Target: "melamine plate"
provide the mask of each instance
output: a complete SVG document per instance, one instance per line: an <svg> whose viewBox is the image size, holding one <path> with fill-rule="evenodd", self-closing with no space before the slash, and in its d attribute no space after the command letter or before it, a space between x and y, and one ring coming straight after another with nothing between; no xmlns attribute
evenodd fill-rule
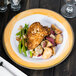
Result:
<svg viewBox="0 0 76 76"><path fill-rule="evenodd" d="M6 51L6 52L12 60L18 64L27 68L34 69L44 69L52 67L58 64L64 60L69 54L71 51L73 46L74 38L72 29L70 25L67 21L66 19L65 19L60 15L53 11L45 9L30 9L32 10L28 10L20 13L14 17L13 18L7 25L4 32L3 41L4 47ZM59 29L63 30L62 31L63 37L63 43L57 46L56 50L56 54L50 58L45 60L40 57L34 57L32 58L26 57L22 54L19 53L18 48L18 42L16 40L16 33L18 32L18 28L20 25L24 26L25 24L29 24L29 26L33 23L35 22L39 22L44 26L52 27L51 26L51 24L54 24L59 27ZM28 55L29 57L29 54Z"/></svg>

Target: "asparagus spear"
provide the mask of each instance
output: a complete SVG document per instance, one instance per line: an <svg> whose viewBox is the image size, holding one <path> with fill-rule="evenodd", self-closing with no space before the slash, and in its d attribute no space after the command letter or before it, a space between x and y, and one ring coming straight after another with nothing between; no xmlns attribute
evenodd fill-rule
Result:
<svg viewBox="0 0 76 76"><path fill-rule="evenodd" d="M30 57L34 56L32 55L32 51L30 51Z"/></svg>
<svg viewBox="0 0 76 76"><path fill-rule="evenodd" d="M22 50L25 56L27 56L25 47L23 46L22 45Z"/></svg>
<svg viewBox="0 0 76 76"><path fill-rule="evenodd" d="M24 29L28 30L26 29L28 29L28 25L26 24L25 23Z"/></svg>
<svg viewBox="0 0 76 76"><path fill-rule="evenodd" d="M22 53L22 50L23 52L25 55L26 56L27 56L26 51L27 51L27 47L25 47L25 41L23 35L25 34L27 34L28 25L26 23L24 27L25 28L22 28L17 34L16 32L16 36L18 36L23 39L20 41L19 40L18 50L19 48L19 53ZM25 32L26 30L26 33Z"/></svg>
<svg viewBox="0 0 76 76"><path fill-rule="evenodd" d="M22 29L22 43L23 45L22 50L24 53L26 57L27 55L26 53L27 49L25 47L25 42L23 37L24 33L24 29Z"/></svg>
<svg viewBox="0 0 76 76"><path fill-rule="evenodd" d="M16 36L19 36L21 31L20 30L17 34L16 32Z"/></svg>
<svg viewBox="0 0 76 76"><path fill-rule="evenodd" d="M27 35L28 26L29 25L25 24L24 29L25 31L26 29L26 33Z"/></svg>
<svg viewBox="0 0 76 76"><path fill-rule="evenodd" d="M16 36L19 36L21 39L21 32L20 30L17 34L16 32Z"/></svg>
<svg viewBox="0 0 76 76"><path fill-rule="evenodd" d="M23 53L22 52L21 49L22 51L21 45L21 41L19 41L18 50L19 48L19 53Z"/></svg>

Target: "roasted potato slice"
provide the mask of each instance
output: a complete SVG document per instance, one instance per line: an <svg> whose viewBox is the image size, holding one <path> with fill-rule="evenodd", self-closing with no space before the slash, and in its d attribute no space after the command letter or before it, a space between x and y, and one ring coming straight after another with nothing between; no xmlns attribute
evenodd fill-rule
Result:
<svg viewBox="0 0 76 76"><path fill-rule="evenodd" d="M16 37L17 42L18 41L21 41L21 38L20 37Z"/></svg>
<svg viewBox="0 0 76 76"><path fill-rule="evenodd" d="M56 35L56 39L55 40L56 44L61 44L63 42L63 38L61 34L57 34L59 35Z"/></svg>
<svg viewBox="0 0 76 76"><path fill-rule="evenodd" d="M35 48L35 54L33 55L37 56L42 54L43 53L43 49L40 44L39 46Z"/></svg>
<svg viewBox="0 0 76 76"><path fill-rule="evenodd" d="M46 43L46 47L50 47L54 45L50 42L51 41L45 40L47 44Z"/></svg>
<svg viewBox="0 0 76 76"><path fill-rule="evenodd" d="M53 55L52 50L53 49L45 47L44 50L42 57L43 59L47 59L51 57Z"/></svg>
<svg viewBox="0 0 76 76"><path fill-rule="evenodd" d="M55 35L51 34L50 33L50 38L51 36L54 40L55 39Z"/></svg>
<svg viewBox="0 0 76 76"><path fill-rule="evenodd" d="M54 56L56 54L55 49L56 51L56 47L51 47L53 51L52 50L53 54Z"/></svg>
<svg viewBox="0 0 76 76"><path fill-rule="evenodd" d="M57 34L59 34L63 32L56 26L52 24L51 27L55 32Z"/></svg>
<svg viewBox="0 0 76 76"><path fill-rule="evenodd" d="M46 47L47 43L46 41L42 41L41 44L42 48Z"/></svg>

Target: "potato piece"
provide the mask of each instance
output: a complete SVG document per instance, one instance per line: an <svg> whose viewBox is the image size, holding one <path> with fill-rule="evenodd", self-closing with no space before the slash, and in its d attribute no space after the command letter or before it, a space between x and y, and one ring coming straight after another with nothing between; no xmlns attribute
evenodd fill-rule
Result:
<svg viewBox="0 0 76 76"><path fill-rule="evenodd" d="M53 51L52 50L53 54L54 56L56 54L55 49L56 51L56 47L51 47Z"/></svg>
<svg viewBox="0 0 76 76"><path fill-rule="evenodd" d="M56 35L57 34L61 34L63 32L59 30L55 30Z"/></svg>
<svg viewBox="0 0 76 76"><path fill-rule="evenodd" d="M51 38L55 39L55 35L51 34L50 37L53 37Z"/></svg>
<svg viewBox="0 0 76 76"><path fill-rule="evenodd" d="M46 47L47 43L46 41L42 41L41 44L42 48Z"/></svg>
<svg viewBox="0 0 76 76"><path fill-rule="evenodd" d="M35 56L37 56L43 53L43 49L40 44L39 46L35 48Z"/></svg>
<svg viewBox="0 0 76 76"><path fill-rule="evenodd" d="M20 37L16 37L17 42L18 41L21 41L21 38Z"/></svg>
<svg viewBox="0 0 76 76"><path fill-rule="evenodd" d="M56 34L59 34L63 32L56 26L52 24L51 27L53 29L54 29Z"/></svg>
<svg viewBox="0 0 76 76"><path fill-rule="evenodd" d="M63 40L63 38L61 34L57 34L59 35L56 35L56 39L55 40L56 44L61 44Z"/></svg>
<svg viewBox="0 0 76 76"><path fill-rule="evenodd" d="M46 47L50 47L54 45L53 44L47 40L45 40L47 43Z"/></svg>
<svg viewBox="0 0 76 76"><path fill-rule="evenodd" d="M42 57L43 59L47 59L51 57L53 55L52 50L53 49L45 47L44 50Z"/></svg>

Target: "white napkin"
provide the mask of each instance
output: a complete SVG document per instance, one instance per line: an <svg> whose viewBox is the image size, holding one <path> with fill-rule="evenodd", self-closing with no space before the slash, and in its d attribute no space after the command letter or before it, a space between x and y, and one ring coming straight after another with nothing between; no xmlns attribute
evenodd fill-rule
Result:
<svg viewBox="0 0 76 76"><path fill-rule="evenodd" d="M14 66L1 57L0 58L0 62L3 62L3 66L5 67L0 66L0 76L28 76Z"/></svg>
<svg viewBox="0 0 76 76"><path fill-rule="evenodd" d="M1 66L0 67L0 76L8 76L6 75L10 76L13 76L11 73Z"/></svg>

